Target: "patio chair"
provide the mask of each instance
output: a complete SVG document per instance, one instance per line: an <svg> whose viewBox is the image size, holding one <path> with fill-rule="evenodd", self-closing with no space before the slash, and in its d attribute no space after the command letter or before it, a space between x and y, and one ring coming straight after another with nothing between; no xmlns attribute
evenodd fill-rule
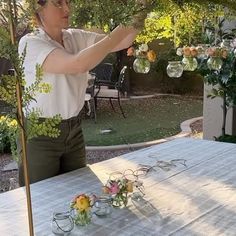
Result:
<svg viewBox="0 0 236 236"><path fill-rule="evenodd" d="M120 99L122 91L124 79L125 79L125 74L127 67L128 66L124 66L120 72L118 79L118 81L112 81L111 78L111 74L108 75L110 75L110 79L107 78L109 77L102 75L98 74L100 73L95 73L94 90L95 107L96 105L97 107L97 99L109 99L109 101L113 110L115 111L115 109L113 105L112 100L117 100L118 102L119 107L124 118L126 117L122 108Z"/></svg>
<svg viewBox="0 0 236 236"><path fill-rule="evenodd" d="M88 86L86 90L85 99L85 105L84 110L85 108L86 115L91 117L93 115L95 123L96 123L96 111L94 95L94 82L95 78L93 77L92 77L88 79ZM92 105L91 107L91 103L92 101Z"/></svg>
<svg viewBox="0 0 236 236"><path fill-rule="evenodd" d="M110 63L100 63L100 64L96 66L96 67L89 71L89 74L93 76L92 77L88 82L88 86L86 90L85 99L85 103L87 110L87 115L91 116L93 113L95 124L96 122L96 116L97 100L95 96L95 87L96 87L95 83L105 83L108 84L111 79L112 74L113 70L113 65ZM90 101L92 101L93 106L91 107Z"/></svg>

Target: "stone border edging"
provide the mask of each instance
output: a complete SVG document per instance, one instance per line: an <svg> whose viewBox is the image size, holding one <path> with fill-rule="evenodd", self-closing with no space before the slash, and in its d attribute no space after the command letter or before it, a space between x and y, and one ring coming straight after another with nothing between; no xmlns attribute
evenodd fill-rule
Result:
<svg viewBox="0 0 236 236"><path fill-rule="evenodd" d="M202 117L198 117L190 119L185 121L180 124L181 130L181 131L179 134L165 138L156 140L138 143L131 144L127 144L108 146L86 146L86 150L91 151L95 151L114 150L124 149L137 148L142 148L154 145L155 144L159 144L168 141L170 141L177 138L188 137L192 132L190 125L196 121L204 118L201 116Z"/></svg>

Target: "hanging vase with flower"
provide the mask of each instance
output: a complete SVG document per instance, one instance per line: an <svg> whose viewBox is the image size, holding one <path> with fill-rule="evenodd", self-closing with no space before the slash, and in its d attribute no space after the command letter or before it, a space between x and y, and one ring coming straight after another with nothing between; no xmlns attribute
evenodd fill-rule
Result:
<svg viewBox="0 0 236 236"><path fill-rule="evenodd" d="M136 73L141 73L145 74L149 72L150 71L150 67L151 65L149 61L145 58L136 58L133 63L133 68Z"/></svg>
<svg viewBox="0 0 236 236"><path fill-rule="evenodd" d="M210 70L220 70L223 64L223 62L221 58L219 57L210 57L207 61L207 65Z"/></svg>
<svg viewBox="0 0 236 236"><path fill-rule="evenodd" d="M207 61L207 65L210 70L220 70L223 64L222 58L226 58L228 53L228 50L226 48L216 47L212 47L207 50L207 55L208 53L209 59Z"/></svg>
<svg viewBox="0 0 236 236"><path fill-rule="evenodd" d="M136 73L141 73L145 74L149 72L151 67L151 63L155 61L156 59L156 54L153 50L149 50L148 45L146 44L141 44L138 48L138 49L133 48L135 47L130 47L127 51L127 56L132 56L136 57L136 58L133 63L133 68Z"/></svg>
<svg viewBox="0 0 236 236"><path fill-rule="evenodd" d="M183 56L182 63L184 72L185 71L193 71L197 69L198 63L196 58L198 55L198 51L196 47L191 47L185 46L187 47L179 48L177 49L176 54L179 56Z"/></svg>
<svg viewBox="0 0 236 236"><path fill-rule="evenodd" d="M192 71L196 70L197 66L198 66L198 62L197 62L196 58L192 57L187 57L185 56L182 61L183 66L183 70L186 71Z"/></svg>

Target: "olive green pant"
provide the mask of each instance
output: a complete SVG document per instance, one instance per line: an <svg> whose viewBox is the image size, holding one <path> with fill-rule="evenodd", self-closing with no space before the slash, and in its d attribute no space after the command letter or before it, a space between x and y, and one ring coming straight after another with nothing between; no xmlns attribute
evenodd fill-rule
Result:
<svg viewBox="0 0 236 236"><path fill-rule="evenodd" d="M81 120L79 116L66 120L62 120L59 126L61 132L59 138L52 138L45 136L40 136L36 138L30 139L27 143L27 155L30 183L32 183L48 178L67 172L86 166L86 160L85 147L83 135L81 125ZM19 182L20 186L24 186L24 175L22 162L20 162L19 169Z"/></svg>

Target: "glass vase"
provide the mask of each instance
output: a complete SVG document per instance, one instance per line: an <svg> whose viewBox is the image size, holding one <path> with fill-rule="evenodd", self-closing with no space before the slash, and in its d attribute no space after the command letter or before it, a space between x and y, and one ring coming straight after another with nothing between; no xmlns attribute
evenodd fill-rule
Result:
<svg viewBox="0 0 236 236"><path fill-rule="evenodd" d="M90 209L81 211L74 209L72 214L74 215L72 216L74 221L75 225L81 226L85 226L91 223L92 218L92 214Z"/></svg>
<svg viewBox="0 0 236 236"><path fill-rule="evenodd" d="M197 58L191 57L187 57L185 56L182 61L183 65L183 70L186 71L193 71L197 68L198 64L197 60L195 59Z"/></svg>
<svg viewBox="0 0 236 236"><path fill-rule="evenodd" d="M210 57L207 61L207 65L210 70L220 70L223 64L223 62L221 58L219 57Z"/></svg>
<svg viewBox="0 0 236 236"><path fill-rule="evenodd" d="M170 61L168 62L167 71L167 75L172 78L178 78L182 76L183 70L183 66L181 61Z"/></svg>
<svg viewBox="0 0 236 236"><path fill-rule="evenodd" d="M125 206L126 208L128 201L128 196L127 192L123 192L123 193L116 194L116 195L112 197L112 205L115 207L120 207Z"/></svg>
<svg viewBox="0 0 236 236"><path fill-rule="evenodd" d="M136 73L141 73L145 74L149 72L150 70L150 62L145 58L136 58L133 63L133 68Z"/></svg>

